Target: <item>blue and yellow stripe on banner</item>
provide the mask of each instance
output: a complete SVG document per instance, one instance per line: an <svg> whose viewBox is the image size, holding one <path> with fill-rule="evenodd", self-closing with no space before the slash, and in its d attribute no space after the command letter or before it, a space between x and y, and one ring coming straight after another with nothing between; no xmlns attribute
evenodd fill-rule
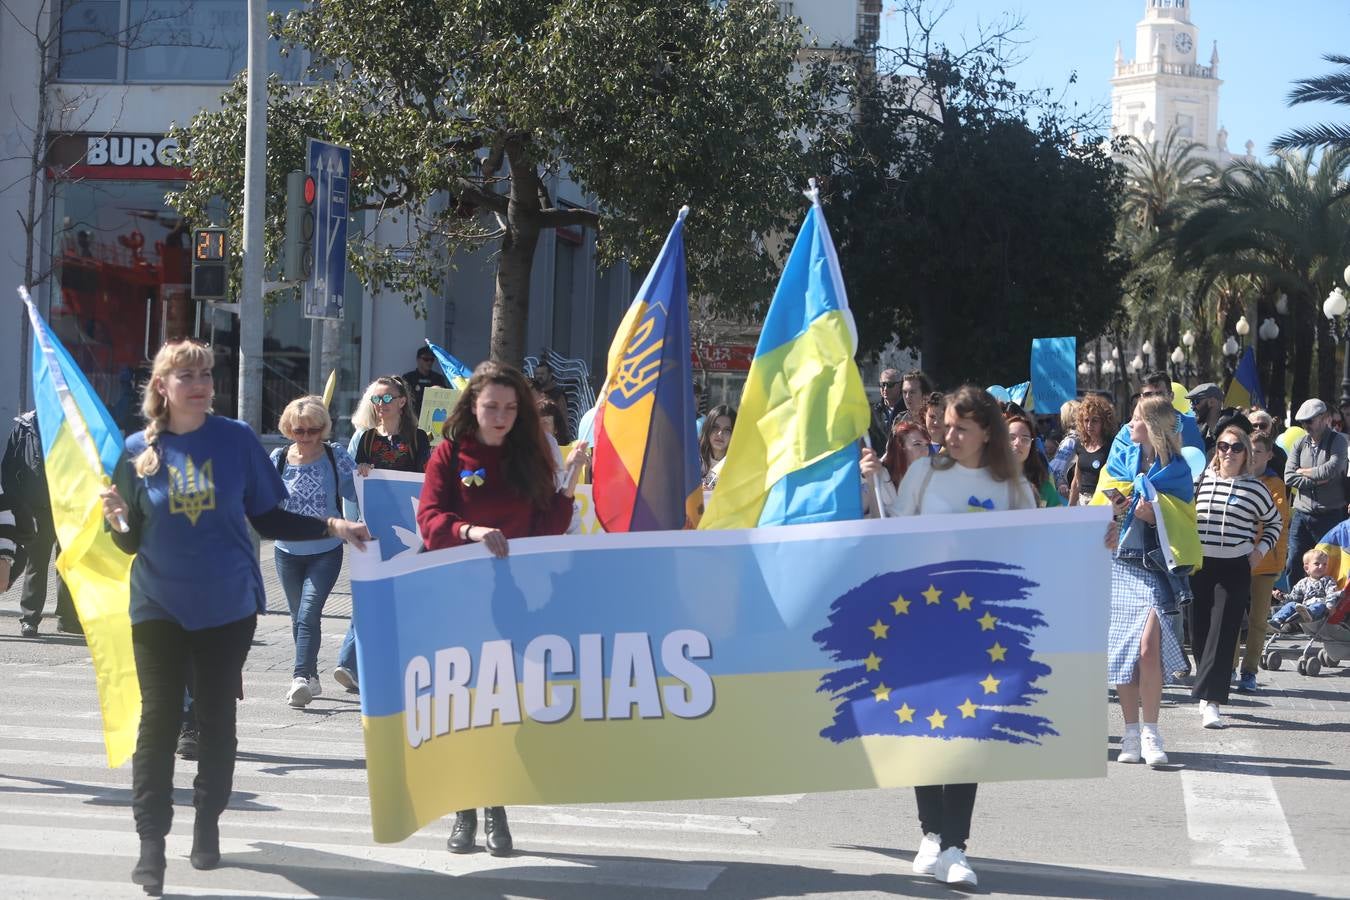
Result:
<svg viewBox="0 0 1350 900"><path fill-rule="evenodd" d="M93 662L104 727L105 747L110 767L121 766L134 751L141 706L129 615L129 583L132 558L117 548L104 528L100 495L124 451L121 433L77 365L40 316L26 290L20 289L33 330L32 370L35 400L54 524L61 551L55 564L71 593Z"/></svg>
<svg viewBox="0 0 1350 900"><path fill-rule="evenodd" d="M768 312L750 368L727 456L700 529L725 529L851 519L862 517L858 443L870 424L870 409L855 359L857 337L832 239L814 186L811 207L798 234Z"/></svg>

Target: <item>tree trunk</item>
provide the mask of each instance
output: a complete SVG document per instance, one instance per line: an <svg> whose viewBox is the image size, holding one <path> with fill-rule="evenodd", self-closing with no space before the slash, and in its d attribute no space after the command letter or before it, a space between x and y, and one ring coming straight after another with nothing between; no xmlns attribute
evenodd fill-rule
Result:
<svg viewBox="0 0 1350 900"><path fill-rule="evenodd" d="M503 241L498 264L491 329L490 358L516 366L522 365L525 356L532 270L535 252L541 232L536 225L518 225L509 229Z"/></svg>
<svg viewBox="0 0 1350 900"><path fill-rule="evenodd" d="M53 64L49 40L38 40L37 44L38 70L41 74L37 87L37 108L29 149L29 161L26 209L21 221L24 234L25 250L23 284L31 290L35 285L34 245L41 217L38 208L38 194L44 174L47 151L50 110L49 85ZM20 316L19 379L16 409L27 409L30 387L30 358L32 338L29 318L26 313Z"/></svg>
<svg viewBox="0 0 1350 900"><path fill-rule="evenodd" d="M1318 339L1317 368L1317 396L1322 399L1330 406L1335 406L1338 395L1337 343L1324 316L1316 315Z"/></svg>
<svg viewBox="0 0 1350 900"><path fill-rule="evenodd" d="M1311 299L1305 295L1290 296L1291 316L1293 320L1293 337L1294 357L1293 374L1291 390L1291 408L1295 410L1311 395L1312 358L1315 338L1314 305Z"/></svg>

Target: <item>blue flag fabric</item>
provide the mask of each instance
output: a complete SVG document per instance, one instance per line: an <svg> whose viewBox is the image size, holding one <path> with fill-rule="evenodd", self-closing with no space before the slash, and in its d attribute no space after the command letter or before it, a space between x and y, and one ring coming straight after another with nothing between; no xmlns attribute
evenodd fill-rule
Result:
<svg viewBox="0 0 1350 900"><path fill-rule="evenodd" d="M453 385L462 389L463 385L473 374L471 369L440 346L426 338L425 342L427 346L435 356L444 373Z"/></svg>

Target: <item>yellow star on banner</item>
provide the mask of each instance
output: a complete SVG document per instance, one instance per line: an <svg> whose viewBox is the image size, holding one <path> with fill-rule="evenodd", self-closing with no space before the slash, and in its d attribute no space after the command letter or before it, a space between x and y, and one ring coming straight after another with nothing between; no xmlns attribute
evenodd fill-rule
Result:
<svg viewBox="0 0 1350 900"><path fill-rule="evenodd" d="M873 633L875 639L883 639L887 637L889 626L883 623L878 619L873 626L869 626L869 630Z"/></svg>
<svg viewBox="0 0 1350 900"><path fill-rule="evenodd" d="M897 598L890 604L897 615L908 614L909 610L910 602L902 596L897 596Z"/></svg>
<svg viewBox="0 0 1350 900"><path fill-rule="evenodd" d="M869 653L869 655L864 661L866 671L877 671L879 670L882 659L873 653Z"/></svg>
<svg viewBox="0 0 1350 900"><path fill-rule="evenodd" d="M995 644L986 651L991 657L991 661L1005 661L1006 649L996 641Z"/></svg>
<svg viewBox="0 0 1350 900"><path fill-rule="evenodd" d="M875 698L878 702L889 701L889 698L891 689L887 686L883 682L873 689L873 693Z"/></svg>
<svg viewBox="0 0 1350 900"><path fill-rule="evenodd" d="M1000 680L995 678L991 672L985 679L979 682L986 694L996 693L1000 684Z"/></svg>
<svg viewBox="0 0 1350 900"><path fill-rule="evenodd" d="M958 706L963 718L974 718L977 708L968 697L964 703Z"/></svg>
<svg viewBox="0 0 1350 900"><path fill-rule="evenodd" d="M971 609L971 604L974 598L963 591L954 599L954 601L959 611L968 611Z"/></svg>
<svg viewBox="0 0 1350 900"><path fill-rule="evenodd" d="M912 723L914 719L915 710L906 704L902 704L900 708L895 711L900 723Z"/></svg>
<svg viewBox="0 0 1350 900"><path fill-rule="evenodd" d="M930 587L921 594L925 597L927 605L937 605L940 601L942 591L938 590L935 586L930 584Z"/></svg>
<svg viewBox="0 0 1350 900"><path fill-rule="evenodd" d="M997 621L996 617L995 617L987 611L982 617L977 620L981 627L981 630L993 630Z"/></svg>
<svg viewBox="0 0 1350 900"><path fill-rule="evenodd" d="M945 729L945 722L948 717L936 709L934 713L926 718L930 725L930 729L936 730L939 729Z"/></svg>

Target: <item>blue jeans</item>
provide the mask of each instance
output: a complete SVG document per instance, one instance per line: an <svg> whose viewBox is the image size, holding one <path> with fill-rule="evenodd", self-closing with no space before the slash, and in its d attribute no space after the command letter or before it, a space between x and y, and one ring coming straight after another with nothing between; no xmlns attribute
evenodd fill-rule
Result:
<svg viewBox="0 0 1350 900"><path fill-rule="evenodd" d="M350 625L343 640L339 651L337 665L350 671L354 678L358 678L356 643L356 637L353 625Z"/></svg>
<svg viewBox="0 0 1350 900"><path fill-rule="evenodd" d="M1304 574L1303 555L1317 544L1325 534L1341 522L1346 517L1343 513L1334 510L1315 513L1294 511L1290 523L1287 542L1288 550L1285 573L1290 587L1295 586Z"/></svg>
<svg viewBox="0 0 1350 900"><path fill-rule="evenodd" d="M317 677L317 659L320 646L321 618L323 607L339 576L343 557L343 547L339 545L331 550L311 555L294 555L279 549L274 551L274 559L278 575L286 595L291 618L295 652L294 677Z"/></svg>

